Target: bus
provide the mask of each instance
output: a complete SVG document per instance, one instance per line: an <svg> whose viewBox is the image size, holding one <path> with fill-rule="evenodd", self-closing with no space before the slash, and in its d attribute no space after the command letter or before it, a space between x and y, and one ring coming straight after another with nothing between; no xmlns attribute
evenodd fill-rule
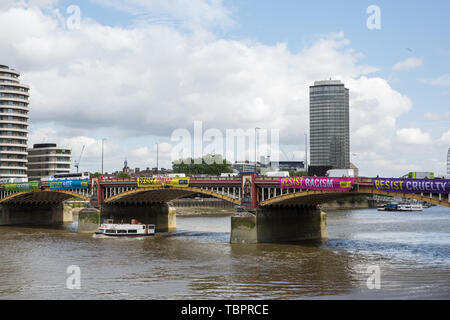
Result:
<svg viewBox="0 0 450 320"><path fill-rule="evenodd" d="M81 173L62 173L53 175L52 179L55 180L75 180L88 179L90 178L89 173L90 172L85 172Z"/></svg>

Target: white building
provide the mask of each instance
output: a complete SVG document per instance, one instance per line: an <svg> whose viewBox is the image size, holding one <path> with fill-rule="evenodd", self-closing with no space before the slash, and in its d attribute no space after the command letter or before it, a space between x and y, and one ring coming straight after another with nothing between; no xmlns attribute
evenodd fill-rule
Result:
<svg viewBox="0 0 450 320"><path fill-rule="evenodd" d="M71 148L58 147L53 143L45 143L43 144L34 144L32 148L28 149L28 177L29 181L38 180L41 178L53 176L53 175L63 173L70 173L71 169Z"/></svg>
<svg viewBox="0 0 450 320"><path fill-rule="evenodd" d="M20 83L19 79L20 73L4 65L0 65L0 178L27 178L27 154L29 97L29 86Z"/></svg>

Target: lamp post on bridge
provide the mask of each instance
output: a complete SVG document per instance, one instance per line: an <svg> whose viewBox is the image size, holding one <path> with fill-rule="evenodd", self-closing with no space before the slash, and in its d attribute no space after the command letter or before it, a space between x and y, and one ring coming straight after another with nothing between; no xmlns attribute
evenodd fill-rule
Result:
<svg viewBox="0 0 450 320"><path fill-rule="evenodd" d="M308 156L307 145L308 147L307 140L307 135L308 134L304 133L305 137L305 168L307 173L308 171L308 161L307 163L308 159L307 161Z"/></svg>
<svg viewBox="0 0 450 320"><path fill-rule="evenodd" d="M255 174L257 171L257 130L261 129L262 128L256 127L255 130Z"/></svg>
<svg viewBox="0 0 450 320"><path fill-rule="evenodd" d="M102 176L104 171L104 165L103 167L104 163L104 141L108 139L104 138L102 140L102 163L101 170Z"/></svg>
<svg viewBox="0 0 450 320"><path fill-rule="evenodd" d="M157 158L157 169L156 174L158 177L159 165L159 142L156 142L158 143L154 143L156 144Z"/></svg>

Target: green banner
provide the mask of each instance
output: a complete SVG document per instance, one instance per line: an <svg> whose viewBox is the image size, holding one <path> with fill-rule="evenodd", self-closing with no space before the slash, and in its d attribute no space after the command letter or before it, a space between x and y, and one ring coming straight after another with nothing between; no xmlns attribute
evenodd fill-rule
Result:
<svg viewBox="0 0 450 320"><path fill-rule="evenodd" d="M9 183L5 184L4 185L6 191L29 191L40 190L38 181L34 181L34 182L13 183Z"/></svg>
<svg viewBox="0 0 450 320"><path fill-rule="evenodd" d="M138 187L159 187L163 186L182 187L188 187L189 185L189 177L139 177L137 180Z"/></svg>

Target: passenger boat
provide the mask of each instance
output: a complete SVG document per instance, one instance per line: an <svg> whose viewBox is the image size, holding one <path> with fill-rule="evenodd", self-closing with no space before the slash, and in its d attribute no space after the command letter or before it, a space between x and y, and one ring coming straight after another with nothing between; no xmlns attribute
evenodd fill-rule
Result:
<svg viewBox="0 0 450 320"><path fill-rule="evenodd" d="M423 207L422 204L400 204L398 207L398 211L423 211Z"/></svg>
<svg viewBox="0 0 450 320"><path fill-rule="evenodd" d="M120 237L136 237L155 236L155 224L144 224L140 223L133 219L132 223L128 224L124 223L117 224L112 221L107 221L107 223L101 224L98 230L95 234L97 236Z"/></svg>
<svg viewBox="0 0 450 320"><path fill-rule="evenodd" d="M398 204L396 203L388 203L384 205L384 210L382 211L398 211Z"/></svg>

